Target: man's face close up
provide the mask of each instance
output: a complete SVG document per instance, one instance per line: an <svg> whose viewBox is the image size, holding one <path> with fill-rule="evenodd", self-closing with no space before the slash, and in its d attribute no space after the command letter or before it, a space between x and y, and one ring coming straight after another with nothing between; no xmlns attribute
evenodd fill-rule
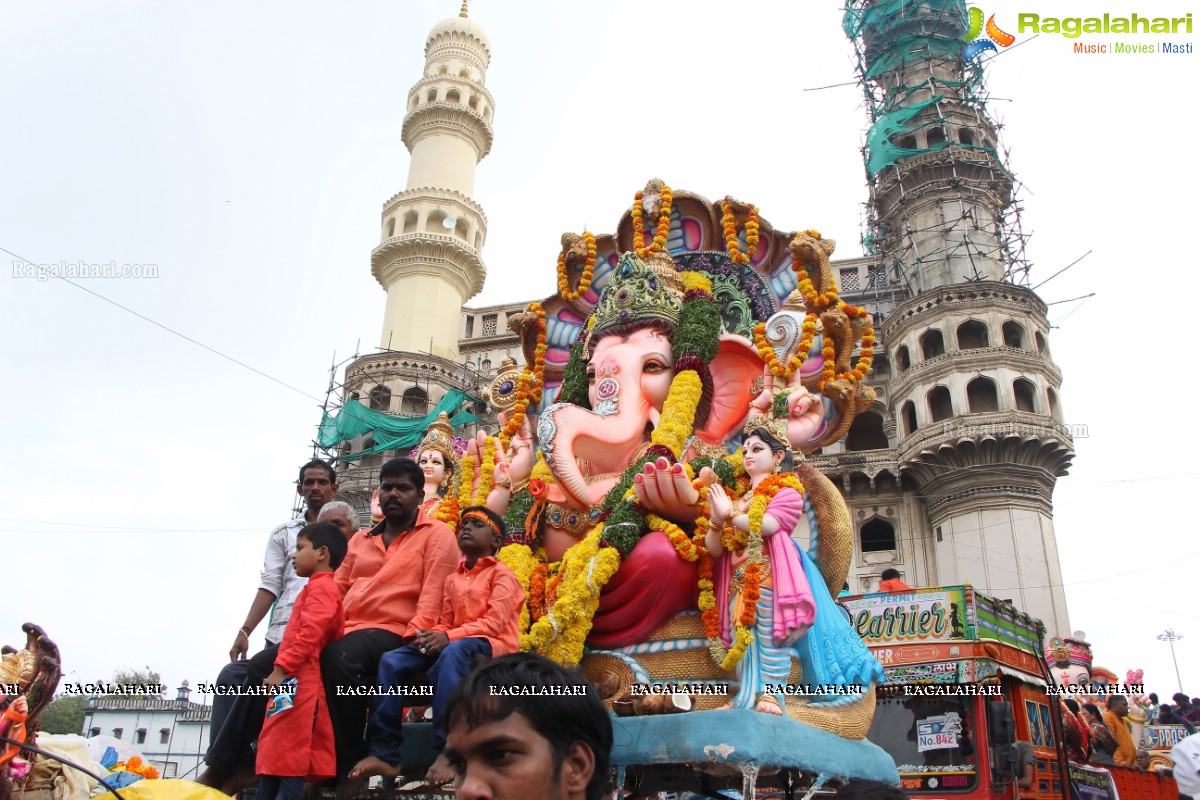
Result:
<svg viewBox="0 0 1200 800"><path fill-rule="evenodd" d="M456 797L462 800L564 800L583 797L595 765L586 746L578 742L573 745L564 762L556 768L554 754L549 741L534 730L522 714L514 713L499 721L488 721L471 730L461 717L456 717L448 732L446 750L447 757L456 774L455 785Z"/></svg>
<svg viewBox="0 0 1200 800"><path fill-rule="evenodd" d="M313 467L304 470L303 478L298 488L298 494L304 497L310 510L319 511L321 507L331 500L337 489L330 479L329 472L322 468Z"/></svg>
<svg viewBox="0 0 1200 800"><path fill-rule="evenodd" d="M385 518L392 524L399 524L408 520L413 514L423 497L422 487L414 485L410 477L406 476L390 476L382 480L379 489L379 503Z"/></svg>

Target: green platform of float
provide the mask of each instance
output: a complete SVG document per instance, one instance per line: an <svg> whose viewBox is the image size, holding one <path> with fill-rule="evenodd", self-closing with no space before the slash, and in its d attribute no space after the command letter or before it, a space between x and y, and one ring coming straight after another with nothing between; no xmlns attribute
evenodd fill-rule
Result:
<svg viewBox="0 0 1200 800"><path fill-rule="evenodd" d="M711 768L741 771L745 767L793 769L824 776L826 780L856 777L898 785L898 774L892 758L881 748L866 740L852 741L790 719L748 710L715 710L710 711L643 717L612 717L614 741L612 764L621 773L630 768L663 765L688 765L701 771ZM419 764L432 762L431 725L422 723L403 726L405 763Z"/></svg>

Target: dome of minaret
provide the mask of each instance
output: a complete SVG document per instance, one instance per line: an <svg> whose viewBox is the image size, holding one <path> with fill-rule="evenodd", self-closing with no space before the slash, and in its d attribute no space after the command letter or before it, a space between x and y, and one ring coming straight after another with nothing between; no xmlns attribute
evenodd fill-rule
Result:
<svg viewBox="0 0 1200 800"><path fill-rule="evenodd" d="M482 26L468 18L467 11L467 3L463 2L462 9L458 15L441 21L433 27L427 39L427 52L429 46L437 37L449 33L460 33L478 40L482 46L488 58L490 59L490 41Z"/></svg>

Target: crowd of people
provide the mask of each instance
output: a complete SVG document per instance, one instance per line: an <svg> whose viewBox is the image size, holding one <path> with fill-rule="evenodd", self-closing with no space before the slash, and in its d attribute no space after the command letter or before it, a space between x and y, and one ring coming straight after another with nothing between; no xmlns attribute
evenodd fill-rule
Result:
<svg viewBox="0 0 1200 800"><path fill-rule="evenodd" d="M426 490L433 477L413 460L395 458L382 467L377 498L382 522L358 531L358 514L349 504L332 500L338 489L335 468L317 459L301 468L296 489L305 502L306 514L277 527L269 536L260 583L216 683L231 690L214 699L211 743L200 782L234 795L258 781L259 800L299 800L307 785L337 786L339 797L353 797L371 776L397 777L405 764L431 763L423 781L436 787L456 780L461 797L474 779L487 791L477 796L506 796L493 790L527 768L538 774L518 776L521 797L532 780L559 782L547 796L598 798L606 776L612 733L608 715L592 686L579 696L540 697L534 704L521 704L520 695L494 696L489 685L586 685L577 675L537 656L517 655L523 589L513 572L495 557L506 535L503 519L478 505L462 510L457 531L425 514ZM1111 695L1103 707L1064 698L1061 706L1068 757L1075 762L1149 769L1150 754L1137 748L1128 724L1129 702L1124 695ZM1144 724L1181 725L1192 735L1200 721L1200 700L1178 692L1170 705L1151 693ZM405 751L403 731L406 707L432 705L432 753ZM250 656L249 637L266 620L266 647ZM529 760L543 743L549 753L545 775ZM407 686L422 674L433 684L431 697ZM496 769L497 751L525 765Z"/></svg>
<svg viewBox="0 0 1200 800"><path fill-rule="evenodd" d="M1068 697L1061 702L1067 756L1075 763L1105 766L1121 766L1147 771L1151 769L1151 756L1148 750L1139 748L1134 740L1129 722L1130 705L1127 696L1116 694L1107 697L1103 709L1092 702L1080 703ZM1200 698L1191 698L1181 692L1173 695L1174 704L1159 703L1157 694L1148 694L1149 706L1145 712L1144 725L1183 725L1188 736L1172 749L1172 758L1177 762L1175 776L1184 798L1200 792L1200 776L1188 754L1200 750L1200 737L1196 736L1196 726L1200 721ZM1182 759L1188 762L1181 775L1178 762ZM1194 791L1184 793L1185 787Z"/></svg>
<svg viewBox="0 0 1200 800"><path fill-rule="evenodd" d="M429 518L421 508L426 475L414 460L397 458L380 470L378 498L383 520L370 529L357 531L357 514L348 504L331 500L338 490L335 468L317 459L301 468L296 489L306 503L306 515L282 525L270 534L259 586L218 679L219 686L242 689L219 695L214 705L212 736L200 782L233 795L257 781L260 800L298 800L310 782L336 783L341 797L353 796L372 775L397 776L403 763L432 763L424 780L441 786L462 775L470 747L454 743L453 693L475 666L517 652L523 589L513 572L495 558L506 533L502 519L483 506L463 509L456 534L447 524ZM402 758L404 708L432 705L434 752ZM502 725L512 709L484 701L464 704L463 718ZM524 661L493 674L540 680L547 665ZM266 620L266 648L248 658L248 638ZM430 698L409 683L422 674L433 684Z"/></svg>

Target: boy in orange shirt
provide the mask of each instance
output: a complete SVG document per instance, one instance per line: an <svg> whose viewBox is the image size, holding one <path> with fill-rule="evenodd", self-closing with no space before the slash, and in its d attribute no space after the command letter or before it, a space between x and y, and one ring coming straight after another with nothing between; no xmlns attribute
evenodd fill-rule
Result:
<svg viewBox="0 0 1200 800"><path fill-rule="evenodd" d="M437 786L453 780L454 774L441 752L445 743L444 706L452 691L471 670L477 655L489 658L517 652L519 641L519 614L526 595L513 572L494 557L506 533L502 518L483 506L471 506L461 513L457 539L462 555L459 566L445 581L442 610L437 623L431 630L419 630L414 642L384 655L379 665L377 693L372 700L367 730L368 756L355 765L348 777L356 789L372 775L398 776L401 762L401 721L408 698L402 694L388 694L425 671L433 684L433 742L437 757L427 775L427 784Z"/></svg>

